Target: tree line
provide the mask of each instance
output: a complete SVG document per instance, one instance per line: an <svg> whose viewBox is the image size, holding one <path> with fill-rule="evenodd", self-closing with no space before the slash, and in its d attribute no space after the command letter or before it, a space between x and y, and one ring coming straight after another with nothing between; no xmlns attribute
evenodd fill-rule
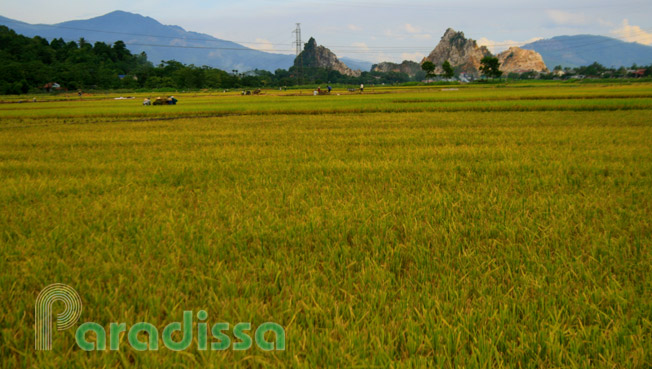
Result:
<svg viewBox="0 0 652 369"><path fill-rule="evenodd" d="M454 78L458 74L448 60L447 60L442 63L441 67L444 72L438 76L435 72L437 67L432 61L424 61L421 65L422 70L424 71L427 77L442 77L448 79ZM485 78L499 78L502 76L503 72L499 70L500 64L498 57L486 56L481 59L481 65L479 70Z"/></svg>
<svg viewBox="0 0 652 369"><path fill-rule="evenodd" d="M60 38L50 41L38 36L31 38L18 34L4 26L0 26L0 94L18 94L50 89L79 90L98 89L102 90L117 89L224 89L258 87L273 87L294 86L298 84L361 84L402 83L417 79L402 73L363 72L359 78L343 75L336 71L317 68L300 68L292 67L287 70L279 69L274 72L259 70L244 72L233 70L229 72L206 66L186 65L175 60L161 61L157 66L150 62L145 53L132 54L122 40L111 44L101 42L89 43L83 39L67 42Z"/></svg>
<svg viewBox="0 0 652 369"><path fill-rule="evenodd" d="M38 36L31 38L23 36L4 26L0 26L0 94L19 94L56 88L67 90L90 89L108 90L113 89L220 89L293 86L297 85L342 84L351 85L398 84L422 80L433 75L435 66L428 62L423 63L423 70L413 76L396 72L364 72L358 77L343 75L336 71L322 68L291 67L287 70L279 69L273 72L257 70L242 73L236 70L226 71L206 66L186 65L175 60L161 61L157 66L150 62L145 53L132 54L122 40L109 45L102 42L89 43L83 39L67 42L60 38L50 41ZM603 78L631 76L631 69L610 69L595 63L589 66L563 70L565 76L598 76ZM483 72L490 77L500 77L497 60L483 60ZM559 68L548 74L536 74L511 75L507 78L552 78L559 75ZM449 63L443 63L444 77L451 78L457 74ZM638 76L652 76L652 66L636 68Z"/></svg>
<svg viewBox="0 0 652 369"><path fill-rule="evenodd" d="M532 71L520 73L508 73L505 77L512 80L521 79L559 79L582 78L631 78L652 77L652 64L648 66L638 66L635 64L630 67L610 68L604 66L597 62L595 62L587 66L581 66L573 68L568 67L564 68L560 65L556 66L551 72L538 72ZM489 78L494 79L503 77L503 71L500 70L500 63L498 58L493 56L485 56L481 61L481 65L479 70L484 78ZM443 73L439 75L435 74L436 65L430 61L425 61L421 66L427 77L440 77L448 79L454 78L458 74L448 61L443 62L442 66Z"/></svg>

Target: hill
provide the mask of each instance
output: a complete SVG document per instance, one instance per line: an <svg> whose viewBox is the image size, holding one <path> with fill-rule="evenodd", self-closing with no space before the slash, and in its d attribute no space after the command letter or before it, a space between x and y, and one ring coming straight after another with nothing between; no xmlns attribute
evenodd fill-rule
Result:
<svg viewBox="0 0 652 369"><path fill-rule="evenodd" d="M487 48L483 46L478 46L476 40L464 38L464 32L457 32L451 28L448 28L436 47L422 62L429 61L433 63L437 66L436 73L439 74L443 73L441 66L445 61L449 61L452 66L456 69L458 73L462 73L479 76L479 72L480 62L483 57L491 54Z"/></svg>
<svg viewBox="0 0 652 369"><path fill-rule="evenodd" d="M411 77L413 77L422 71L421 66L418 62L411 61L406 60L401 63L383 62L372 66L371 70L375 72L382 72L386 73L389 72L402 73L406 74Z"/></svg>
<svg viewBox="0 0 652 369"><path fill-rule="evenodd" d="M73 90L90 87L108 89L141 87L150 76L156 76L157 69L151 66L144 55L130 53L123 42L115 42L112 46L102 42L97 42L92 45L88 43L65 42L57 38L50 43L42 38L19 35L5 26L0 25L0 94L17 94L26 93L32 90L51 91L59 88ZM173 73L167 73L167 77L170 81ZM227 72L220 71L223 75Z"/></svg>
<svg viewBox="0 0 652 369"><path fill-rule="evenodd" d="M360 70L353 70L337 58L335 54L327 48L316 43L315 39L311 37L305 45L303 50L294 62L295 67L301 65L305 68L315 68L336 71L343 75L357 77L361 75Z"/></svg>
<svg viewBox="0 0 652 369"><path fill-rule="evenodd" d="M273 71L279 68L286 69L293 65L294 55L274 54L251 49L237 43L220 39L204 34L187 31L178 26L164 25L152 18L122 11L115 11L105 15L85 20L70 21L51 25L34 25L0 16L0 25L4 25L27 37L40 36L47 39L62 38L67 41L76 41L83 38L92 43L97 41L111 43L120 40L124 41L132 53L146 52L149 60L156 64L163 60L175 60L185 64L204 65L229 71L235 69L242 71L261 69Z"/></svg>
<svg viewBox="0 0 652 369"><path fill-rule="evenodd" d="M497 55L500 63L500 70L506 73L521 73L533 71L538 72L548 72L548 69L540 54L533 50L527 50L516 47L510 47L509 49Z"/></svg>
<svg viewBox="0 0 652 369"><path fill-rule="evenodd" d="M550 68L560 65L564 67L572 67L585 66L597 62L608 67L618 67L623 66L628 67L634 64L645 65L652 63L652 47L636 43L630 43L608 37L591 35L578 35L574 36L559 36L534 42L522 46L523 49L533 50L541 54L546 64Z"/></svg>
<svg viewBox="0 0 652 369"><path fill-rule="evenodd" d="M443 74L442 64L447 60L458 73L463 73L472 76L477 77L481 75L480 69L481 61L485 56L492 56L491 52L484 46L479 46L475 40L466 38L463 32L458 32L449 27L442 37L440 41L435 48L422 62L429 61L436 65L435 74ZM548 70L543 61L542 57L537 52L530 50L524 50L517 47L512 47L497 56L501 64L501 70L506 73L521 73L529 71L544 72Z"/></svg>
<svg viewBox="0 0 652 369"><path fill-rule="evenodd" d="M354 70L366 71L370 71L372 69L373 63L367 61L346 57L340 57L339 60L343 62L345 64L350 68Z"/></svg>

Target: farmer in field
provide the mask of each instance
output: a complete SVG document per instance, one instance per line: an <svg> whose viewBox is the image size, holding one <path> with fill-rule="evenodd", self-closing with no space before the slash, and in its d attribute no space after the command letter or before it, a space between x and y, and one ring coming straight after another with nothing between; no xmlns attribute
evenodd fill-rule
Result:
<svg viewBox="0 0 652 369"><path fill-rule="evenodd" d="M329 95L330 93L332 89L333 88L329 85L328 84L327 88Z"/></svg>
<svg viewBox="0 0 652 369"><path fill-rule="evenodd" d="M364 84L361 84L360 87L360 92L363 93L364 88Z"/></svg>
<svg viewBox="0 0 652 369"><path fill-rule="evenodd" d="M173 96L169 96L167 100L167 104L170 105L176 105L176 104L178 100Z"/></svg>
<svg viewBox="0 0 652 369"><path fill-rule="evenodd" d="M143 104L145 106L150 106L151 104L151 99L148 97L144 99Z"/></svg>

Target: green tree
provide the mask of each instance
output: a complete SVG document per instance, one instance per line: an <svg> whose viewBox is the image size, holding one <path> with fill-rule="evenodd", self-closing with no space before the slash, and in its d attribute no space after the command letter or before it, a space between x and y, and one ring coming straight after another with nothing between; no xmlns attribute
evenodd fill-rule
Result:
<svg viewBox="0 0 652 369"><path fill-rule="evenodd" d="M607 70L607 68L600 64L596 62L595 62L588 66L582 66L577 68L578 74L588 76L599 77L603 75Z"/></svg>
<svg viewBox="0 0 652 369"><path fill-rule="evenodd" d="M447 78L451 78L454 77L455 73L454 70L448 60L447 60L442 64L442 68L444 72L444 76Z"/></svg>
<svg viewBox="0 0 652 369"><path fill-rule="evenodd" d="M125 43L124 42L119 40L114 43L113 48L114 51L117 56L118 60L125 60L132 56L130 52L127 48Z"/></svg>
<svg viewBox="0 0 652 369"><path fill-rule="evenodd" d="M480 70L484 76L491 78L498 78L502 76L503 72L499 70L500 64L498 58L488 55L483 57L481 61L481 65Z"/></svg>
<svg viewBox="0 0 652 369"><path fill-rule="evenodd" d="M436 66L430 61L426 61L422 63L421 67L426 73L426 77L436 76L435 75L435 71L434 73Z"/></svg>

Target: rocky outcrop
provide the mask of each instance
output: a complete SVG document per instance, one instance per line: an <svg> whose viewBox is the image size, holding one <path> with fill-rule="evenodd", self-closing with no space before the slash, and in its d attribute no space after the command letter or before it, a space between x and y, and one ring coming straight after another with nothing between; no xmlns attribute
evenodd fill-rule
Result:
<svg viewBox="0 0 652 369"><path fill-rule="evenodd" d="M497 56L500 63L500 70L506 73L521 73L534 71L535 72L548 72L548 69L545 64L541 55L533 50L527 50L516 47L510 47L509 49L501 53Z"/></svg>
<svg viewBox="0 0 652 369"><path fill-rule="evenodd" d="M381 72L385 73L389 72L404 73L410 76L410 77L414 77L421 69L420 64L412 61L405 60L400 64L389 62L383 62L378 64L374 64L371 69L372 72Z"/></svg>
<svg viewBox="0 0 652 369"><path fill-rule="evenodd" d="M361 71L357 70L352 70L342 62L326 47L317 45L315 39L311 37L308 42L304 46L304 50L295 58L294 65L297 66L303 65L304 68L322 68L336 71L344 75L357 77L361 75Z"/></svg>
<svg viewBox="0 0 652 369"><path fill-rule="evenodd" d="M491 54L489 50L484 46L480 47L475 40L465 38L463 32L457 32L450 27L445 33L436 47L422 62L429 61L436 65L435 74L442 74L443 70L441 66L447 60L458 73L464 73L476 76L481 74L479 70L482 58Z"/></svg>

